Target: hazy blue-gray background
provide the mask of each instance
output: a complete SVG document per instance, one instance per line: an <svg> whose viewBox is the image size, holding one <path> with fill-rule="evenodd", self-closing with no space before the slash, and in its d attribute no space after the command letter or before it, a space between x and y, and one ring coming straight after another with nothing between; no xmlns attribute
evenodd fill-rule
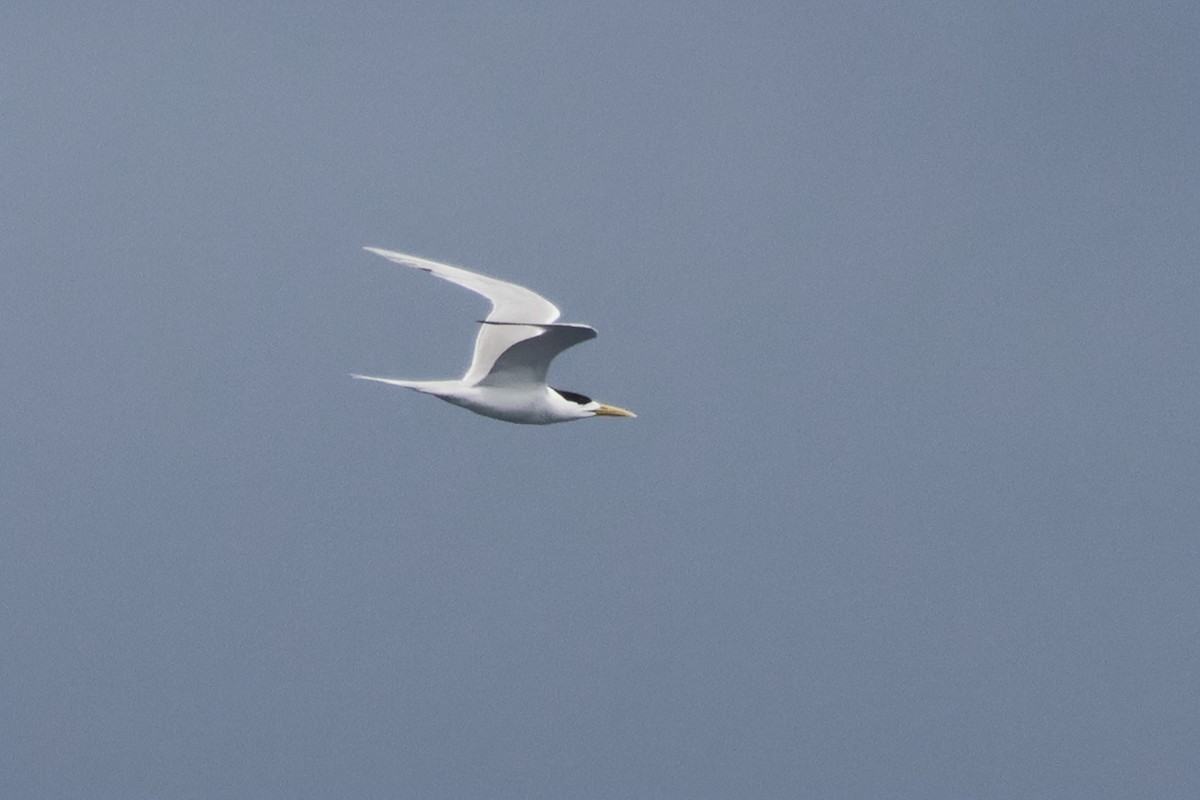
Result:
<svg viewBox="0 0 1200 800"><path fill-rule="evenodd" d="M0 27L0 515L0 795L6 798L1192 798L1200 794L1200 6L1181 3L449 4L109 4L11 4ZM349 371L433 379L464 371L482 300L361 251L367 243L461 264L533 286L601 335L556 364L555 384L636 410L641 417L528 429L487 420L425 397L347 379Z"/></svg>

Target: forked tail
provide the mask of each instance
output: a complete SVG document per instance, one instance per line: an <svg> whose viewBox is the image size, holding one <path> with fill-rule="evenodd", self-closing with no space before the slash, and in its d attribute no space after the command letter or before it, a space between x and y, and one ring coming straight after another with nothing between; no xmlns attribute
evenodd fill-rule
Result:
<svg viewBox="0 0 1200 800"><path fill-rule="evenodd" d="M437 393L439 389L445 384L441 381L416 381L386 378L356 374L351 374L352 378L382 383L411 389L422 392L431 393Z"/></svg>

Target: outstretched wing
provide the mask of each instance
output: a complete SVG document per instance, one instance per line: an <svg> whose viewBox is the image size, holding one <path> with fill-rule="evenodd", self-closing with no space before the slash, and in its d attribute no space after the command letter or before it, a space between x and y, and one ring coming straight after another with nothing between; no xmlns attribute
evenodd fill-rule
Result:
<svg viewBox="0 0 1200 800"><path fill-rule="evenodd" d="M598 332L589 326L577 324L546 324L538 326L542 331L537 335L514 343L497 358L488 374L480 381L478 385L497 386L521 386L545 384L548 369L551 362L559 353L577 344L595 338ZM511 327L507 325L484 322L484 328Z"/></svg>
<svg viewBox="0 0 1200 800"><path fill-rule="evenodd" d="M481 382L489 375L500 356L516 344L532 337L541 337L546 324L554 322L560 315L559 309L543 297L524 287L456 267L401 253L370 247L363 248L399 264L422 270L435 276L459 285L483 296L491 302L492 308L486 318L488 322L521 323L528 324L483 324L478 334L471 365L462 380L469 385ZM546 363L556 354L571 344L565 344L547 358Z"/></svg>

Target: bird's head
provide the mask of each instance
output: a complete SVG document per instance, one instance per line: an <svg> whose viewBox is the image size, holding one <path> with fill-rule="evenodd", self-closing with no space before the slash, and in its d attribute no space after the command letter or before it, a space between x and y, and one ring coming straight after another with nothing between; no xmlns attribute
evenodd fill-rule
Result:
<svg viewBox="0 0 1200 800"><path fill-rule="evenodd" d="M600 416L634 418L638 415L623 408L598 402L582 394L559 389L552 389L565 400L575 405L581 417Z"/></svg>

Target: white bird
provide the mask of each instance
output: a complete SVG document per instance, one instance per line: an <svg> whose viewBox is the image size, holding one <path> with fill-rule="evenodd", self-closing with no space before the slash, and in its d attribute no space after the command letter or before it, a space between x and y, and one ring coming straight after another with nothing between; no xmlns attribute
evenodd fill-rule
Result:
<svg viewBox="0 0 1200 800"><path fill-rule="evenodd" d="M509 422L527 424L548 424L598 416L636 417L631 411L597 402L581 394L550 387L545 380L550 363L559 353L598 334L588 325L555 323L561 312L552 303L527 288L459 268L392 251L367 247L363 248L399 264L419 269L482 295L493 304L477 335L472 363L463 378L455 380L417 381L357 375L351 377L403 387L429 394L482 415Z"/></svg>

